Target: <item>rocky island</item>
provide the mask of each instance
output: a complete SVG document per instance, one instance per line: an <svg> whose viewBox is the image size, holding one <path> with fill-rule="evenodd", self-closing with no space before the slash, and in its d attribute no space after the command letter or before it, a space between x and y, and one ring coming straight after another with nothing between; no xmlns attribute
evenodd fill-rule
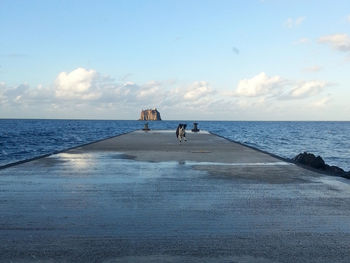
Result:
<svg viewBox="0 0 350 263"><path fill-rule="evenodd" d="M156 109L152 109L142 110L141 115L139 120L152 121L160 121L161 119L161 117L159 111L155 108Z"/></svg>

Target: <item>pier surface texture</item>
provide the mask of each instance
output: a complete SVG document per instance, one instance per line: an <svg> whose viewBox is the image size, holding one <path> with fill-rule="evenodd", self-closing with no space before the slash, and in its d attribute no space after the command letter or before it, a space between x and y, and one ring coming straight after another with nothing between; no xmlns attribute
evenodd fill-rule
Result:
<svg viewBox="0 0 350 263"><path fill-rule="evenodd" d="M179 143L173 131L137 131L39 159L0 170L0 262L254 262L265 263L278 262L350 262L350 188L348 180L314 173L269 155L205 132L187 134L187 142Z"/></svg>

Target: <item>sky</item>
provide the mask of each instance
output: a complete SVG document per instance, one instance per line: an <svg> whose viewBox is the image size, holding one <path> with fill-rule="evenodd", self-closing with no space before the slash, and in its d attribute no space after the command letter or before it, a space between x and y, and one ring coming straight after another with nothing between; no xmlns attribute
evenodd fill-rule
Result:
<svg viewBox="0 0 350 263"><path fill-rule="evenodd" d="M322 121L339 120L350 121L350 1L304 0L283 1L279 0L210 0L109 0L94 1L66 0L0 0L0 118L121 119L138 119L142 109L157 108L164 120L318 120Z"/></svg>

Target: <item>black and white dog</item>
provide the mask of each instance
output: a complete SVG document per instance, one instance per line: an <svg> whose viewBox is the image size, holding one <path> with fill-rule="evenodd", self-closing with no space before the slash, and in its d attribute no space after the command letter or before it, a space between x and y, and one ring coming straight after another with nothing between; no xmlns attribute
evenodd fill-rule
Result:
<svg viewBox="0 0 350 263"><path fill-rule="evenodd" d="M179 124L176 130L176 136L179 140L181 144L182 140L187 141L186 137L186 133L185 130L187 126L187 124Z"/></svg>

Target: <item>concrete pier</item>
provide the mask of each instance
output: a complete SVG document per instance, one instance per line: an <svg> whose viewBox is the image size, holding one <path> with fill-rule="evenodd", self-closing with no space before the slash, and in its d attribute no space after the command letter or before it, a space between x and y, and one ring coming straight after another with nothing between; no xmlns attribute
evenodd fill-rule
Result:
<svg viewBox="0 0 350 263"><path fill-rule="evenodd" d="M173 131L136 131L127 134L0 170L0 262L262 262L349 262L350 240L350 185L348 180L314 173L269 155L202 131L187 134L187 142L179 143Z"/></svg>

